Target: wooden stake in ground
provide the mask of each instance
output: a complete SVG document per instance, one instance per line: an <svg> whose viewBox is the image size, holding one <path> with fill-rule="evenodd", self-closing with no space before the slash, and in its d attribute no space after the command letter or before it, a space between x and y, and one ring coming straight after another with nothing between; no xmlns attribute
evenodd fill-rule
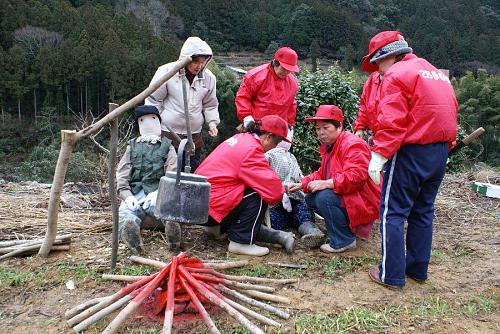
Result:
<svg viewBox="0 0 500 334"><path fill-rule="evenodd" d="M119 205L116 190L116 157L118 142L118 123L117 118L110 121L111 133L109 147L108 172L108 191L111 200L113 228L112 233L112 251L111 256L110 271L114 272L116 264L118 249L118 222L119 218L118 213ZM113 112L119 105L114 103L109 103L109 113Z"/></svg>
<svg viewBox="0 0 500 334"><path fill-rule="evenodd" d="M172 69L156 82L147 88L142 92L113 111L95 123L77 132L73 130L61 130L62 141L58 159L54 174L48 209L47 228L43 244L38 254L43 257L47 257L50 251L56 236L57 230L57 224L62 188L64 183L70 156L74 149L76 143L96 132L106 124L122 115L123 113L137 105L159 88L160 86L172 77L182 68L192 61L192 58L188 56L178 61Z"/></svg>

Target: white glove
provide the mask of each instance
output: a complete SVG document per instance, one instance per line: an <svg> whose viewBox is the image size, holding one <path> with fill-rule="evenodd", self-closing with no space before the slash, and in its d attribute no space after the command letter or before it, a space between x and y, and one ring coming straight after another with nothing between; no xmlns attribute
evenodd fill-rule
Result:
<svg viewBox="0 0 500 334"><path fill-rule="evenodd" d="M158 191L156 191L149 193L146 197L144 203L143 202L142 207L145 211L146 210L151 206L155 206L156 204L157 197L158 193Z"/></svg>
<svg viewBox="0 0 500 334"><path fill-rule="evenodd" d="M355 135L361 138L365 135L365 131L363 130L357 130L355 133Z"/></svg>
<svg viewBox="0 0 500 334"><path fill-rule="evenodd" d="M250 122L255 122L254 118L250 115L245 117L244 116L243 123L243 127L246 128L247 128Z"/></svg>
<svg viewBox="0 0 500 334"><path fill-rule="evenodd" d="M292 212L292 205L288 195L285 192L283 195L282 202L283 208L288 212Z"/></svg>
<svg viewBox="0 0 500 334"><path fill-rule="evenodd" d="M384 165L387 161L389 159L387 159L378 153L374 152L371 152L371 159L368 168L368 172L370 177L376 185L380 185L380 174Z"/></svg>
<svg viewBox="0 0 500 334"><path fill-rule="evenodd" d="M130 195L125 199L125 203L127 206L129 210L136 211L139 207L140 205L137 199L132 195Z"/></svg>

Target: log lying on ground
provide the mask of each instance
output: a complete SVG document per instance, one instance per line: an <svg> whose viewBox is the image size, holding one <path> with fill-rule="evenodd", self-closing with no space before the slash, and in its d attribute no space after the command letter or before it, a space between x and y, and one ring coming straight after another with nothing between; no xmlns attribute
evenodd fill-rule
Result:
<svg viewBox="0 0 500 334"><path fill-rule="evenodd" d="M35 239L33 240L27 240L5 241L1 243L5 246L0 249L0 254L4 254L0 257L0 261L11 257L18 256L22 256L33 253L38 252L42 245L44 239ZM57 250L57 251L70 249L69 245L71 241L71 234L66 234L55 237L54 245L57 245L52 248L52 250Z"/></svg>
<svg viewBox="0 0 500 334"><path fill-rule="evenodd" d="M221 334L205 308L207 304L212 304L225 311L247 329L251 334L263 334L264 332L246 316L250 317L265 325L276 327L282 327L280 323L239 303L241 301L286 319L291 316L284 310L248 297L253 294L257 298L285 303L290 301L286 298L255 290L258 289L272 293L276 288L262 285L241 283L249 277L242 278L234 275L226 275L218 272L197 258L188 258L182 252L169 263L138 257L130 257L135 262L161 267L161 271L149 276L103 275L103 279L115 279L129 282L133 282L113 295L92 300L86 303L81 304L66 312L66 317L71 317L68 322L75 332L80 332L108 314L125 306L108 325L102 333L107 334L117 333L126 321L140 311L142 317L145 313L156 319L164 313L164 324L162 333L167 334L171 333L176 318L173 311L180 312L190 305L189 310L197 312L212 334ZM259 280L260 283L291 283L290 280L274 280L268 281ZM230 288L239 289L241 293L236 291Z"/></svg>

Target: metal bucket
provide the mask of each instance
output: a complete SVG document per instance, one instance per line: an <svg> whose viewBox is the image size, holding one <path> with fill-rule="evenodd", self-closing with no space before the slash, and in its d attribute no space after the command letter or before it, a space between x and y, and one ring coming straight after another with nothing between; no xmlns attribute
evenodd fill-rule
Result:
<svg viewBox="0 0 500 334"><path fill-rule="evenodd" d="M206 177L195 174L181 172L182 164L182 158L184 154L184 147L187 141L184 138L179 146L177 165L177 172L167 172L165 176L161 177L158 190L158 194L155 212L156 217L163 220L173 221L181 223L192 224L205 224L208 220L209 198L211 186Z"/></svg>

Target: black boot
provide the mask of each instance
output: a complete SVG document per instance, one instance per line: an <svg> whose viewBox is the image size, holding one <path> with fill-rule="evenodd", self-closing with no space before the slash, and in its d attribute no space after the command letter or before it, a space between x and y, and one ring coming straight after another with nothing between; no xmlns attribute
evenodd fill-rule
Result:
<svg viewBox="0 0 500 334"><path fill-rule="evenodd" d="M143 250L143 242L140 233L140 226L130 219L126 219L120 227L119 234L120 240L129 248L132 253L136 255L140 254Z"/></svg>
<svg viewBox="0 0 500 334"><path fill-rule="evenodd" d="M276 230L275 230L264 225L261 225L259 233L257 235L256 240L262 242L276 244L278 244L285 248L286 252L290 254L293 253L295 246L295 241L292 233Z"/></svg>
<svg viewBox="0 0 500 334"><path fill-rule="evenodd" d="M182 230L181 226L178 222L168 221L164 221L165 229L165 233L167 241L167 246L169 250L175 250L180 249L181 245L182 237Z"/></svg>
<svg viewBox="0 0 500 334"><path fill-rule="evenodd" d="M305 221L299 226L298 231L302 237L300 238L301 242L305 247L309 248L313 248L318 247L323 244L325 237L324 233L313 223L309 221Z"/></svg>

